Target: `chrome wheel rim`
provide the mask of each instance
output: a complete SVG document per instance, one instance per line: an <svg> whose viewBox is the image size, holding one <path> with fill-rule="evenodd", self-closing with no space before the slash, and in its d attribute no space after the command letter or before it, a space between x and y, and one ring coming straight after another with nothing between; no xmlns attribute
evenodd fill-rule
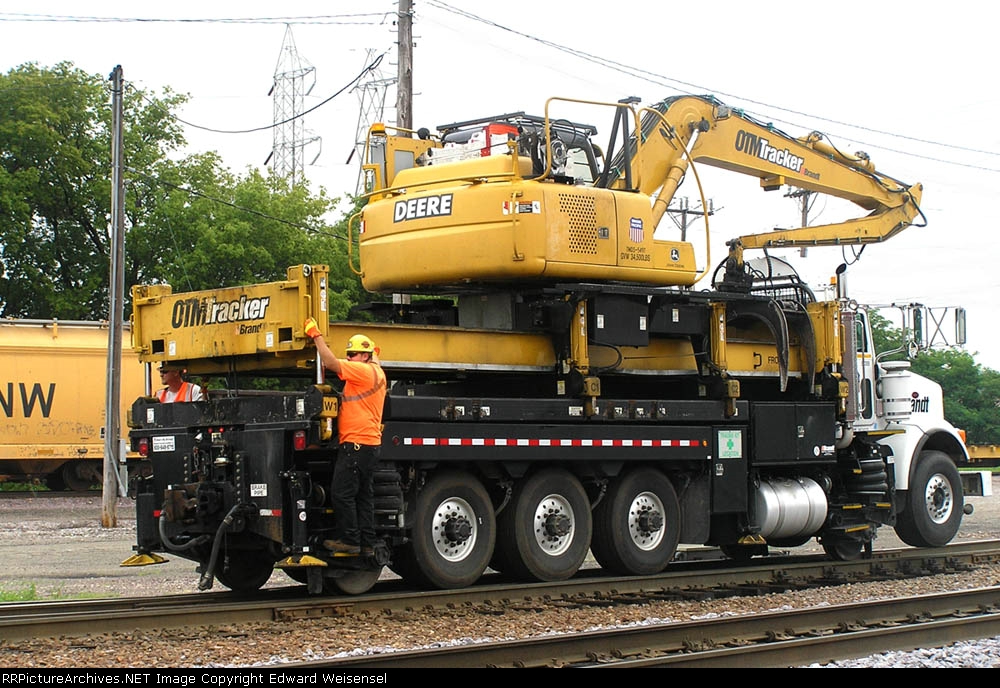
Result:
<svg viewBox="0 0 1000 688"><path fill-rule="evenodd" d="M467 500L454 497L443 501L436 509L432 525L432 533L435 550L445 561L456 562L465 559L475 547L477 536L475 511Z"/></svg>
<svg viewBox="0 0 1000 688"><path fill-rule="evenodd" d="M663 516L665 509L663 503L655 493L649 492L642 492L634 498L629 508L628 523L629 533L633 543L638 549L645 551L652 551L661 544L665 532Z"/></svg>
<svg viewBox="0 0 1000 688"><path fill-rule="evenodd" d="M944 474L936 473L928 480L925 491L925 503L929 517L936 524L941 524L947 521L951 515L954 505L954 495L951 483Z"/></svg>
<svg viewBox="0 0 1000 688"><path fill-rule="evenodd" d="M563 495L551 494L541 500L535 508L533 520L533 529L537 544L544 553L551 556L558 556L564 554L571 546L575 529L575 518L572 506Z"/></svg>

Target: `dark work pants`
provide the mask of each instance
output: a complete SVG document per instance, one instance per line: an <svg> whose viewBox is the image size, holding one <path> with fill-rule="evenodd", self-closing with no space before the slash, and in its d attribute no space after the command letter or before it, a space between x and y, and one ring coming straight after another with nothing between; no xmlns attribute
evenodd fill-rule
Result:
<svg viewBox="0 0 1000 688"><path fill-rule="evenodd" d="M375 541L374 521L373 475L380 451L380 447L344 443L339 448L333 475L331 489L331 501L334 512L334 537L348 544L372 547Z"/></svg>

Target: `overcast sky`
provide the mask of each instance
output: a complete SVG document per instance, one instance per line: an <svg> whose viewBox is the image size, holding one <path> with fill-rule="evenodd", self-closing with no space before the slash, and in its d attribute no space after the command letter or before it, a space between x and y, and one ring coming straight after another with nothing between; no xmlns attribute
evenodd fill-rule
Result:
<svg viewBox="0 0 1000 688"><path fill-rule="evenodd" d="M1000 332L994 301L1000 282L998 231L993 206L1000 177L1000 129L992 121L1000 98L993 73L997 64L995 31L982 4L969 1L892 3L864 1L751 3L723 0L707 3L638 2L595 9L582 3L466 0L414 0L414 127L422 127L521 110L541 114L549 96L608 101L636 95L646 104L680 93L711 94L795 136L819 129L844 151L866 151L880 171L907 183L923 182L927 227L913 227L885 244L869 246L848 272L852 297L871 304L920 302L932 307L963 306L969 311L969 349L981 364L1000 370ZM351 83L375 55L384 55L378 76L389 80L396 76L396 4L384 0L342 1L119 3L8 0L0 5L0 66L6 71L28 61L48 67L65 60L89 73L107 75L121 64L126 81L158 93L164 86L192 97L182 111L190 153L215 149L234 172L263 165L272 147L272 133L221 133L269 126L275 117L270 92L288 23L300 58L315 69L315 84L305 106L318 105ZM757 179L701 167L702 184L717 210L711 221L711 268L723 257L724 241L737 235L796 225L800 212L796 201L760 191ZM305 117L305 127L318 141L307 149L306 177L335 196L355 191L358 157L348 163L363 113L359 89L349 89ZM811 284L824 284L846 257L838 248L783 252ZM809 217L816 225L841 219L837 204L819 199ZM704 227L691 227L688 239L703 244ZM677 194L698 198L691 179ZM609 132L605 122L596 122L601 143ZM391 106L384 119L395 121Z"/></svg>

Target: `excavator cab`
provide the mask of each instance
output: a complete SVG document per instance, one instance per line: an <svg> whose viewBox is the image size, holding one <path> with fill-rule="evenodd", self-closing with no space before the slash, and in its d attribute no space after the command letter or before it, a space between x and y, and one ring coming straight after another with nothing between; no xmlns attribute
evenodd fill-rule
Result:
<svg viewBox="0 0 1000 688"><path fill-rule="evenodd" d="M694 250L688 242L655 240L650 199L642 194L598 186L597 180L607 177L598 148L591 142L598 128L572 119L551 117L547 105L545 117L515 113L439 126L439 146L427 150L420 166L399 170L382 192L372 195L362 213L359 243L360 273L365 288L372 292L449 293L546 286L577 282L617 282L661 286L693 284L696 273ZM596 106L629 109L626 104L591 103Z"/></svg>

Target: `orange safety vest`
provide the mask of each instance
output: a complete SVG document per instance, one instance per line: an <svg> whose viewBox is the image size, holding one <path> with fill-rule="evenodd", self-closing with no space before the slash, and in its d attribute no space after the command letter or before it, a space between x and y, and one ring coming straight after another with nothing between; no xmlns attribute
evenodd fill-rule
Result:
<svg viewBox="0 0 1000 688"><path fill-rule="evenodd" d="M173 401L189 401L189 396L192 391L189 387L189 383L183 381ZM157 393L158 400L163 404L166 400L166 396L169 391L169 388L164 388Z"/></svg>
<svg viewBox="0 0 1000 688"><path fill-rule="evenodd" d="M386 379L384 371L377 364L348 361L341 361L341 370L338 376L345 382L338 417L338 428L340 441L379 447L381 441L382 412L386 393Z"/></svg>

